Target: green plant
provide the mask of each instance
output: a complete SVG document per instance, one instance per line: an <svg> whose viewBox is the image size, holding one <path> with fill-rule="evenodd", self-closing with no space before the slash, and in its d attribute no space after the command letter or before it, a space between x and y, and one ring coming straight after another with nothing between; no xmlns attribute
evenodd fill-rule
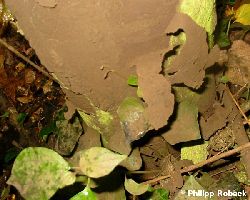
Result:
<svg viewBox="0 0 250 200"><path fill-rule="evenodd" d="M231 43L229 37L229 31L233 29L239 29L243 30L242 39L244 38L247 32L249 32L250 28L250 5L248 0L244 1L240 1L237 3L233 1L228 0L230 1L224 3L225 10L221 19L218 24L217 29L215 36L215 39L217 43L221 48L228 47Z"/></svg>
<svg viewBox="0 0 250 200"><path fill-rule="evenodd" d="M93 184L92 179L101 178L111 173L121 162L127 158L127 156L115 153L103 147L93 147L89 149L77 152L77 160L78 166L71 167L69 163L61 156L53 150L43 147L28 147L20 152L20 153L16 158L12 170L11 175L7 183L16 187L17 189L24 198L28 200L49 200L56 192L59 189L72 184L77 181L83 182L86 186L84 190L73 196L70 200L97 200L97 195L92 190ZM157 198L151 198L157 200L162 198L161 196L165 196L169 193L164 190L165 192L154 191L149 184L139 184L132 180L125 178L125 188L131 195L140 195L146 192L152 192L152 196L157 196ZM86 182L86 178L83 177L87 177L87 184ZM163 194L159 196L160 193Z"/></svg>
<svg viewBox="0 0 250 200"><path fill-rule="evenodd" d="M54 151L43 147L30 147L23 150L17 157L14 163L11 175L8 181L8 184L15 186L24 198L28 200L30 199L35 200L43 200L50 199L58 189L59 189L72 184L76 181L76 174L83 174L91 178L98 178L107 175L122 161L127 158L127 156L118 154L102 147L95 147L79 152L79 166L74 167L70 167L69 163L64 160L64 158ZM95 199L96 197L90 188L88 183L86 188L71 199L78 199L80 197L85 195L86 199ZM74 173L69 170L75 169Z"/></svg>

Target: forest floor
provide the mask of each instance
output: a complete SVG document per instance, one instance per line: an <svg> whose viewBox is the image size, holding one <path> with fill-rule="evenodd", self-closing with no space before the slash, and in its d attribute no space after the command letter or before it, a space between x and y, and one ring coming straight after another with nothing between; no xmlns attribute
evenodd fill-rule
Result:
<svg viewBox="0 0 250 200"><path fill-rule="evenodd" d="M207 135L202 135L208 142L207 148L207 162L201 166L195 165L188 161L181 161L181 145L169 145L164 138L156 132L149 135L134 144L139 150L144 165L139 171L129 174L139 182L147 182L156 187L160 186L169 190L171 196L176 195L183 186L183 180L188 173L193 171L200 185L212 191L219 188L235 190L239 191L243 189L250 194L250 187L246 176L250 171L250 160L248 155L238 152L225 156L225 152L248 143L250 133L248 116L250 108L249 103L249 68L245 69L245 63L250 63L250 33L246 34L242 40L243 30L235 30L230 32L231 47L227 48L225 55L230 56L230 61L209 69L208 73L213 75L216 79L213 89L216 95L213 110L207 111L207 116L214 116L208 121L203 121L210 124L206 131ZM7 181L11 173L12 166L16 156L26 147L42 146L52 148L56 147L56 136L52 134L55 129L55 122L60 119L67 109L65 105L66 97L59 84L40 73L11 50L0 44L0 190L1 200L18 200L22 198L13 186L9 187ZM34 50L29 46L29 42L20 34L12 24L2 24L1 37L9 46L46 71L46 67L42 66ZM190 142L191 147L200 143ZM215 158L213 162L209 162L209 158ZM148 198L141 195L140 199Z"/></svg>

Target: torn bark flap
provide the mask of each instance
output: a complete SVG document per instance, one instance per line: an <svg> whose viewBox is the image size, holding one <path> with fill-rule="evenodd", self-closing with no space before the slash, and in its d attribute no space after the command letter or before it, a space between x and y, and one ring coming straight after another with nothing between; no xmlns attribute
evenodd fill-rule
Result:
<svg viewBox="0 0 250 200"><path fill-rule="evenodd" d="M168 75L170 80L172 84L183 83L187 86L194 88L198 88L202 85L205 74L205 70L208 66L206 65L213 65L218 59L213 52L213 57L209 56L208 50L208 46L206 41L207 37L205 30L199 26L187 15L179 13L176 13L174 20L172 20L166 30L167 34L176 32L182 29L186 35L186 40L178 55L176 55L169 68L165 69L165 73Z"/></svg>
<svg viewBox="0 0 250 200"><path fill-rule="evenodd" d="M174 96L171 92L171 85L167 78L165 78L161 73L160 75L162 63L164 53L162 53L166 51L164 48L164 50L156 52L151 53L142 57L138 60L136 65L137 67L138 80L138 84L142 91L143 98L147 105L145 112L146 117L155 130L157 130L162 127L166 125L169 118L173 111L174 103Z"/></svg>

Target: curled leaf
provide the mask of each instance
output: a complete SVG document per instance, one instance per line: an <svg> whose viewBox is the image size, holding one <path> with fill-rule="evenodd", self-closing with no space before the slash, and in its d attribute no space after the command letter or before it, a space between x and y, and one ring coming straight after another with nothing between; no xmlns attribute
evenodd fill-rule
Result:
<svg viewBox="0 0 250 200"><path fill-rule="evenodd" d="M150 187L150 185L148 184L140 184L136 183L133 179L129 179L125 178L125 184L124 182L125 188L130 194L135 195L140 195L148 191Z"/></svg>

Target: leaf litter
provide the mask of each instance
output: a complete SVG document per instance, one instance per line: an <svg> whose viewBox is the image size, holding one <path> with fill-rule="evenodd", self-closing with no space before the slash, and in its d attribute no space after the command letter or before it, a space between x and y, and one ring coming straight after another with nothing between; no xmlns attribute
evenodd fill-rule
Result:
<svg viewBox="0 0 250 200"><path fill-rule="evenodd" d="M5 116L6 112L11 113L0 119L1 131L0 144L0 158L2 162L5 153L14 146L19 153L22 148L30 146L42 146L49 147L64 156L74 167L77 162L70 161L71 157L82 152L89 152L91 148L104 150L88 156L82 157L80 164L83 173L95 178L96 188L89 188L88 183L84 182L85 189L79 189L71 199L82 198L86 191L89 195L85 199L118 199L133 198L125 193L125 189L139 199L190 199L184 191L189 189L215 192L219 188L240 191L247 190L248 180L247 176L250 172L249 155L244 152L237 157L223 158L213 163L208 163L196 168L199 163L234 149L248 142L249 138L246 134L248 121L242 117L242 112L249 117L249 59L249 42L241 40L233 41L231 47L226 51L220 51L216 45L213 49L207 44L208 36L214 29L214 1L209 1L199 12L208 5L209 15L204 17L207 23L201 24L202 19L195 19L184 4L180 8L183 13L176 12L165 30L169 42L169 46L143 53L130 62L132 66L136 66L136 70L130 72L125 75L123 92L127 92L124 98L116 88L113 93L119 92L120 97L112 102L106 101L100 91L99 99L103 97L103 103L98 104L99 100L81 96L80 104L76 107L75 93L71 91L62 91L57 82L43 75L4 48L0 49L0 60L1 116ZM40 61L25 39L16 32L16 28L12 25L9 32L2 35L8 43L45 70ZM57 8L61 2L51 1L35 1L43 7ZM248 19L242 6L235 17L243 23ZM0 189L8 192L5 178L0 180ZM66 110L61 109L66 101L71 114L65 120ZM112 74L107 77L105 81L112 79L113 74L124 76L123 74L112 69ZM107 165L111 163L107 151L116 162L107 170ZM14 130L20 135L20 140L13 135L8 133ZM92 166L94 170L85 169L97 161L97 165ZM17 118L21 115L25 115L20 124ZM5 163L0 170L5 170L9 164ZM228 159L231 163L232 171L227 166ZM16 199L21 199L18 193L14 193ZM215 168L221 171L217 174L213 173ZM104 91L105 87L99 85L100 89ZM12 158L17 156L16 163L20 157L15 154ZM124 173L128 176L124 183ZM11 177L16 173L14 167ZM23 196L27 195L18 189ZM115 168L119 162L121 167ZM7 196L13 195L11 190ZM58 194L51 198L57 199ZM67 103L73 99L73 104ZM197 146L198 142L205 143ZM197 9L199 5L192 5ZM31 175L26 176L32 179Z"/></svg>

